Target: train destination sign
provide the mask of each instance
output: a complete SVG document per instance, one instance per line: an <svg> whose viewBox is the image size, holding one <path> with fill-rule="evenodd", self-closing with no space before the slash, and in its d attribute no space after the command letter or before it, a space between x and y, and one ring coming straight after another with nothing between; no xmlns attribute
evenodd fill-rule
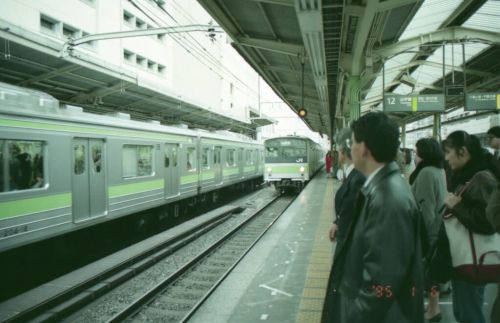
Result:
<svg viewBox="0 0 500 323"><path fill-rule="evenodd" d="M478 110L500 110L500 93L490 92L492 93L467 93L465 103L465 110L469 111Z"/></svg>
<svg viewBox="0 0 500 323"><path fill-rule="evenodd" d="M445 111L445 98L444 94L430 94L408 95L385 94L383 101L383 111L386 112L441 112Z"/></svg>

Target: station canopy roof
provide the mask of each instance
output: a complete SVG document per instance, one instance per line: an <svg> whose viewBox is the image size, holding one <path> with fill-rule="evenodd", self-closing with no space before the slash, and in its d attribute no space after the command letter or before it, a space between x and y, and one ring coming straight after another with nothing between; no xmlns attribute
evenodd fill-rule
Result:
<svg viewBox="0 0 500 323"><path fill-rule="evenodd" d="M186 124L191 127L212 130L229 130L251 136L255 135L257 127L270 122L265 116L251 121L250 123L237 120L213 111L207 106L181 98L156 84L141 79L137 74L124 71L120 66L113 66L92 56L88 56L82 51L77 51L72 55L64 55L62 41L55 41L20 28L0 19L0 81L11 84L41 90L53 96L63 103L80 106L87 111L97 113L121 112L130 114L134 120L156 120L166 124Z"/></svg>
<svg viewBox="0 0 500 323"><path fill-rule="evenodd" d="M500 84L500 1L491 0L248 0L198 0L233 39L233 45L292 109L297 112L303 107L308 111L305 121L311 129L330 136L351 117L351 105L360 103L360 114L381 109L382 93L389 92L402 94L429 93L447 93L448 89L459 89L466 82L466 91L499 91ZM411 122L430 115L423 113L391 113L392 117L401 122ZM453 109L463 105L463 96L448 96L446 102L446 109ZM382 66L385 66L385 77L382 83ZM302 78L302 61L304 65L304 75ZM443 88L443 61L445 84Z"/></svg>

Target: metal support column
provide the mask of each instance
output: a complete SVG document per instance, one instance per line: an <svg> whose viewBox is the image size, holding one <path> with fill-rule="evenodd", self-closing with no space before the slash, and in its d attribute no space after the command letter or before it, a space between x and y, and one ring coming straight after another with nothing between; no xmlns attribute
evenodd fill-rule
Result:
<svg viewBox="0 0 500 323"><path fill-rule="evenodd" d="M434 116L433 131L433 135L432 133L433 138L439 141L441 141L441 114L439 113L435 113Z"/></svg>
<svg viewBox="0 0 500 323"><path fill-rule="evenodd" d="M402 148L406 148L406 123L403 123L401 126L401 146Z"/></svg>
<svg viewBox="0 0 500 323"><path fill-rule="evenodd" d="M357 120L360 116L360 77L358 76L351 76L349 79L349 94L350 116L350 121L352 121Z"/></svg>

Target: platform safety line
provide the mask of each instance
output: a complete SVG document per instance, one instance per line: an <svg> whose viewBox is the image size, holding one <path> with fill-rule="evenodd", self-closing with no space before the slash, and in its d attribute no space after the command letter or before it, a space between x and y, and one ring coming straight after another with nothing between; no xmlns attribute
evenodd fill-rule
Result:
<svg viewBox="0 0 500 323"><path fill-rule="evenodd" d="M288 293L272 287L268 286L264 284L260 284L259 287L270 290L271 291L274 293L278 293L289 297L292 297L293 295Z"/></svg>
<svg viewBox="0 0 500 323"><path fill-rule="evenodd" d="M334 184L333 180L328 179L326 189L324 190L323 203L323 209L322 209L315 234L315 239L312 250L311 255L317 255L321 254L329 257L329 261L326 262L321 258L321 266L324 271L318 271L318 263L314 261L315 256L311 256L310 263L307 270L303 293L300 301L299 308L296 319L296 323L309 323L320 322L322 309L330 270L333 258L333 252L324 253L324 249L332 250L332 245L328 237L328 232L333 219ZM315 286L308 286L307 279L315 276L315 281L322 281L321 287ZM318 277L317 273L322 273L322 277Z"/></svg>

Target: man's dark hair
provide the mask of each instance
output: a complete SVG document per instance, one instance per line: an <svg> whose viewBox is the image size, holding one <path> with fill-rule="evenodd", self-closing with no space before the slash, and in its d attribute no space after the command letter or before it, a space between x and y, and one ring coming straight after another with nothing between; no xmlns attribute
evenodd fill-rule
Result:
<svg viewBox="0 0 500 323"><path fill-rule="evenodd" d="M487 133L488 135L493 136L497 138L500 138L500 126L495 126L491 128L487 131Z"/></svg>
<svg viewBox="0 0 500 323"><path fill-rule="evenodd" d="M380 163L395 161L399 145L399 129L396 123L388 118L387 115L382 112L370 112L354 122L351 127L353 131L356 142L364 142L367 147L376 161Z"/></svg>

